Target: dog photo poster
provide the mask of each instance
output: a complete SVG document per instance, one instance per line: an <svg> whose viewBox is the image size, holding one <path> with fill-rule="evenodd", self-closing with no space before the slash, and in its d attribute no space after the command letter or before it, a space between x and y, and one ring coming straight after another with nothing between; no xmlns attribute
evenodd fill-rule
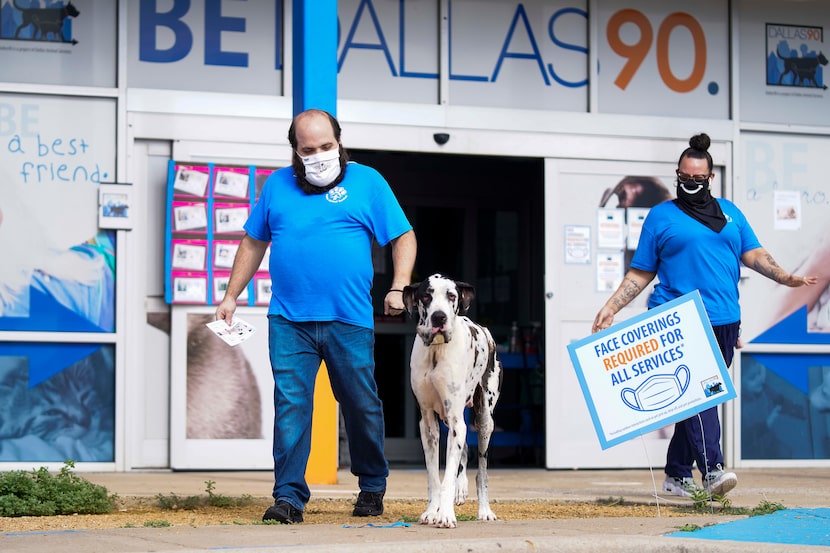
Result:
<svg viewBox="0 0 830 553"><path fill-rule="evenodd" d="M736 397L736 393L704 308L699 292L695 291L569 345L568 350L602 448L602 450L692 416L697 413Z"/></svg>

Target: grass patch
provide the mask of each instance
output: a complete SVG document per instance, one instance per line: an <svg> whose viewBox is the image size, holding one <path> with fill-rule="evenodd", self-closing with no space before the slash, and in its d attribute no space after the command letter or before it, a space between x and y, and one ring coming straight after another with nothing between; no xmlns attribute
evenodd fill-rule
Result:
<svg viewBox="0 0 830 553"><path fill-rule="evenodd" d="M773 513L777 511L788 509L783 504L766 500L760 502L759 505L753 508L733 507L730 499L723 496L708 496L704 490L700 489L693 492L691 498L693 501L693 510L697 513L710 513L715 511L715 504L719 504L718 513L723 515L752 516L759 516Z"/></svg>
<svg viewBox="0 0 830 553"><path fill-rule="evenodd" d="M678 526L678 530L684 532L694 532L699 530L703 528L702 527L696 524L685 524L679 527Z"/></svg>
<svg viewBox="0 0 830 553"><path fill-rule="evenodd" d="M215 481L207 480L205 484L206 495L197 495L181 497L176 494L157 494L156 498L159 508L166 510L194 510L201 507L211 506L212 507L224 508L248 506L254 503L253 497L249 494L245 494L240 497L235 498L215 493Z"/></svg>
<svg viewBox="0 0 830 553"><path fill-rule="evenodd" d="M743 508L734 508L730 506L726 506L724 509L724 514L739 515L747 515L751 517L756 516L760 516L774 513L774 512L787 509L788 508L780 503L764 500L757 506L751 509Z"/></svg>
<svg viewBox="0 0 830 553"><path fill-rule="evenodd" d="M8 471L0 472L0 516L7 517L32 516L47 516L77 514L104 514L112 511L117 496L109 494L107 488L92 483L74 474L74 461L68 459L57 474L53 475L44 467L30 471Z"/></svg>
<svg viewBox="0 0 830 553"><path fill-rule="evenodd" d="M256 525L281 525L285 524L281 522L273 519L269 519L267 520L261 520L255 521L251 524Z"/></svg>
<svg viewBox="0 0 830 553"><path fill-rule="evenodd" d="M151 520L149 521L145 521L143 524L144 527L156 528L169 527L173 525L167 520Z"/></svg>

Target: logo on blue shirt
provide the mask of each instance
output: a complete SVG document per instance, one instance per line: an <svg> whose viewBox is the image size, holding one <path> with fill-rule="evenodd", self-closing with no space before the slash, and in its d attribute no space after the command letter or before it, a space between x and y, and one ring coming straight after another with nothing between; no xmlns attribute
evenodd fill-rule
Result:
<svg viewBox="0 0 830 553"><path fill-rule="evenodd" d="M341 186L336 186L330 190L326 194L326 198L328 202L335 203L339 203L344 201L347 197L347 193L346 189Z"/></svg>

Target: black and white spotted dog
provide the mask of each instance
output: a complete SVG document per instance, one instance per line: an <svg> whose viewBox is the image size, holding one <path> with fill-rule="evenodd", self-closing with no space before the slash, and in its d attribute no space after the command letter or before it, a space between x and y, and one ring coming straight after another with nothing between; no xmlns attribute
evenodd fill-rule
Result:
<svg viewBox="0 0 830 553"><path fill-rule="evenodd" d="M420 523L453 529L457 524L453 504L462 505L468 496L467 465L467 429L463 414L466 406L473 406L478 437L478 467L476 481L479 520L497 520L489 505L487 471L487 452L494 427L493 412L499 396L502 377L502 367L496 353L495 343L488 329L473 322L466 315L475 294L472 285L436 273L424 281L404 288L403 299L408 312L418 320L417 333L411 355L411 385L420 407L420 430L428 477L428 506L420 518ZM447 425L448 432L444 478L439 480L439 418Z"/></svg>

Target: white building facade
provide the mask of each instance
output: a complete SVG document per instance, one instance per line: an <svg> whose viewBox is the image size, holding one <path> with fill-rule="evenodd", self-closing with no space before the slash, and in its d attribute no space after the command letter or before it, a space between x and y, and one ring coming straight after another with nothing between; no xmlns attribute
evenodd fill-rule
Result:
<svg viewBox="0 0 830 553"><path fill-rule="evenodd" d="M617 208L621 181L628 176L649 176L672 192L677 158L693 134L708 132L717 175L714 188L745 211L761 241L784 269L820 276L819 286L793 292L747 270L741 283L743 344L730 371L739 396L722 407L724 451L730 466L826 465L830 457L830 189L824 173L830 150L830 98L824 29L830 25L830 12L821 1L705 0L695 3L637 0L344 0L337 1L337 115L343 126L343 143L356 160L380 166L412 220L419 238L419 274L449 270L478 287L477 313L504 338L512 321L541 330L537 348L526 350L515 399L525 417L513 430L537 436L535 464L551 468L662 466L670 428L602 451L565 347L589 334L593 316L621 280L645 206ZM287 131L293 112L292 1L79 0L60 3L60 14L34 0L0 0L0 264L0 382L11 398L0 417L0 467L56 466L73 457L81 469L120 471L151 468L270 468L270 382L264 330L238 361L254 374L255 385L245 388L226 372L213 375L228 396L260 394L251 434L199 434L188 425L195 393L188 384L187 341L195 315L212 313L211 300L170 301L174 275L204 275L206 288L217 292L217 244L232 242L232 236L177 235L170 209L184 201L172 190L178 169L244 169L251 178L249 201L254 201L256 175L291 163ZM408 323L377 317L385 405L390 461L420 461L416 411L407 387ZM174 245L206 247L191 267L176 267L170 256ZM250 305L240 310L255 321L265 319L252 287ZM175 456L194 441L200 465ZM386 278L385 252L377 252L376 283ZM458 250L439 254L437 245L449 232ZM645 310L645 293L618 320ZM26 10L41 10L39 23L31 23ZM72 264L80 251L88 264Z"/></svg>

